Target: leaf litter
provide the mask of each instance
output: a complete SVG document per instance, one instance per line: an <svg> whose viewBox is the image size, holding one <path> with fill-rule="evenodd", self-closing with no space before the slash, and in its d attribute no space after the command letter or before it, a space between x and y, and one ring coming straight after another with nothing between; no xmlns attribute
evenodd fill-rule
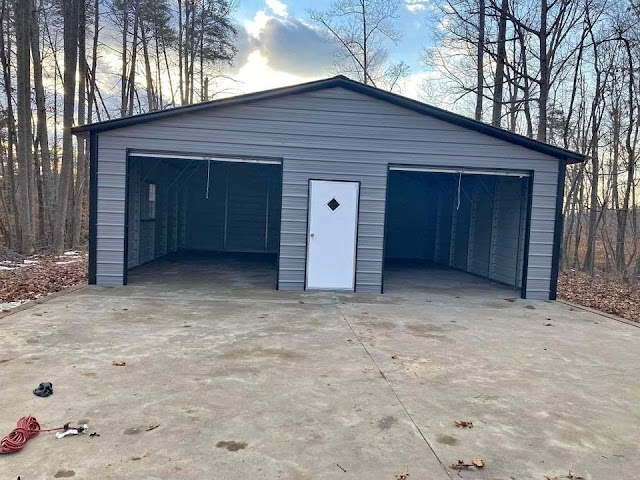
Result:
<svg viewBox="0 0 640 480"><path fill-rule="evenodd" d="M456 427L465 428L473 428L474 426L472 421L467 421L461 420L463 421L455 421L455 425Z"/></svg>
<svg viewBox="0 0 640 480"><path fill-rule="evenodd" d="M482 459L475 457L474 456L469 464L463 460L457 460L457 462L452 464L449 468L456 469L467 469L473 467L482 468L486 465Z"/></svg>

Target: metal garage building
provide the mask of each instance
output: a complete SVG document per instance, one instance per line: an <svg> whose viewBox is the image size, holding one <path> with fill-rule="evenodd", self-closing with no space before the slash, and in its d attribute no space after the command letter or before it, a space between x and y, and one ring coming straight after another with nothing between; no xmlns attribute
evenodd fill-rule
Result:
<svg viewBox="0 0 640 480"><path fill-rule="evenodd" d="M555 299L561 230L561 211L566 164L584 161L583 156L338 76L329 79L73 128L73 133L90 138L90 283L102 285L126 285L128 270L177 251L272 255L275 287L284 290L323 289L378 293L383 292L385 263L455 268L520 290L523 298Z"/></svg>

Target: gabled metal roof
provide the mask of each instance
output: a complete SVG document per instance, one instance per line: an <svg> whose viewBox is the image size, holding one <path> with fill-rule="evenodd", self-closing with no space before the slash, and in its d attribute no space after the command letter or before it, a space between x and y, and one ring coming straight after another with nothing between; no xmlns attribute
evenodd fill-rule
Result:
<svg viewBox="0 0 640 480"><path fill-rule="evenodd" d="M586 157L582 154L542 142L481 122L424 103L352 80L342 75L292 86L284 87L252 93L158 111L74 127L70 130L76 135L113 130L169 117L197 112L209 109L253 102L325 89L340 87L365 95L450 123L466 128L545 154L555 157L570 163L584 162Z"/></svg>

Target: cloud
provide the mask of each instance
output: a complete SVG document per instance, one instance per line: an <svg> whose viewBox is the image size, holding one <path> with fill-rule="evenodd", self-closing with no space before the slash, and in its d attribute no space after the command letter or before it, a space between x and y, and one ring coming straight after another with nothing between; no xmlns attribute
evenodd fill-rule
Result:
<svg viewBox="0 0 640 480"><path fill-rule="evenodd" d="M266 4L269 9L276 15L283 17L288 17L287 6L286 4L278 0L266 0Z"/></svg>
<svg viewBox="0 0 640 480"><path fill-rule="evenodd" d="M265 57L272 68L303 76L311 77L326 76L333 68L334 46L326 40L322 32L298 19L284 19L272 17L265 24L257 40L261 54Z"/></svg>
<svg viewBox="0 0 640 480"><path fill-rule="evenodd" d="M261 34L266 24L272 17L268 15L265 11L261 10L256 12L254 18L246 22L245 23L245 28L247 32L251 37L258 38Z"/></svg>
<svg viewBox="0 0 640 480"><path fill-rule="evenodd" d="M410 12L414 13L422 11L432 7L430 4L430 0L405 0L405 6Z"/></svg>

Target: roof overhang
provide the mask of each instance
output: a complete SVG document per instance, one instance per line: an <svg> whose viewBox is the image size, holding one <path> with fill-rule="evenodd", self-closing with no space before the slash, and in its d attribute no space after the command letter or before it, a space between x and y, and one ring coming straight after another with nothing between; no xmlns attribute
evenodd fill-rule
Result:
<svg viewBox="0 0 640 480"><path fill-rule="evenodd" d="M84 136L88 133L107 131L145 123L169 117L197 112L205 110L275 98L325 89L339 87L354 91L413 111L521 146L562 160L569 164L585 162L586 157L582 154L532 139L501 128L490 125L396 94L360 83L340 75L326 79L226 98L111 120L74 127L71 130L74 135Z"/></svg>

